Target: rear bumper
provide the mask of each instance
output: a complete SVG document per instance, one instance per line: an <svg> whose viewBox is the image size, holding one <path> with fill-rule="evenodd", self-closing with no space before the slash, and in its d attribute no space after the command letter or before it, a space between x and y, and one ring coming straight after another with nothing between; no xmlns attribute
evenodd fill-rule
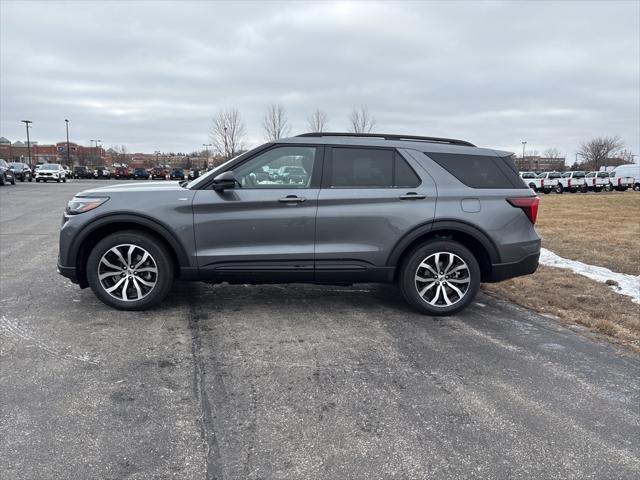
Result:
<svg viewBox="0 0 640 480"><path fill-rule="evenodd" d="M491 277L485 281L490 283L503 281L507 279L534 273L537 269L539 262L540 251L537 251L516 262L493 264L492 267Z"/></svg>

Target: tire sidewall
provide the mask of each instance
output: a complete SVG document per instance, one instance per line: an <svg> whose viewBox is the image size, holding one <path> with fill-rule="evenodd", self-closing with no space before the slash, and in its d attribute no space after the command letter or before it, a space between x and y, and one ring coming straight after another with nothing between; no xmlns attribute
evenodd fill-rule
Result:
<svg viewBox="0 0 640 480"><path fill-rule="evenodd" d="M89 255L86 266L87 278L89 285L98 298L107 305L120 310L144 310L152 307L162 301L170 291L174 278L174 267L169 252L160 242L151 236L142 232L134 231L123 231L108 236L96 244ZM138 245L148 251L155 260L158 271L157 283L151 292L141 300L129 302L118 300L105 291L98 278L98 267L101 258L109 249L120 244L131 244Z"/></svg>
<svg viewBox="0 0 640 480"><path fill-rule="evenodd" d="M474 299L479 291L481 274L478 262L472 252L463 245L455 241L437 240L432 240L418 247L408 254L402 265L399 277L399 285L404 297L411 307L422 313L434 316L441 316L452 315L466 308ZM468 266L471 279L469 288L464 297L461 301L449 307L435 307L428 304L419 294L415 286L415 273L420 263L429 256L438 252L452 253L463 259Z"/></svg>

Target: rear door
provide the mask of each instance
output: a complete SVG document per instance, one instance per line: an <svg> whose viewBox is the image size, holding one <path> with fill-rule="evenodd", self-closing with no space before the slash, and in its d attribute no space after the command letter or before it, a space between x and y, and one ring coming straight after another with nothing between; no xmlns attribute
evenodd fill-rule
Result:
<svg viewBox="0 0 640 480"><path fill-rule="evenodd" d="M384 266L393 247L410 230L433 219L435 210L436 190L432 179L421 170L414 159L404 157L397 149L347 146L326 147L321 193L318 200L315 259L317 281L336 281L342 272L347 280L367 280L378 274L385 276ZM423 172L421 177L415 172Z"/></svg>

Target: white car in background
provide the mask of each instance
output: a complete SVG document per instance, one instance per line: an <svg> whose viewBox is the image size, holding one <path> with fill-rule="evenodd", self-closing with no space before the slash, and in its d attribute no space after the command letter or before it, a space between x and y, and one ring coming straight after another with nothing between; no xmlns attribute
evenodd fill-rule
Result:
<svg viewBox="0 0 640 480"><path fill-rule="evenodd" d="M36 170L35 178L36 182L41 182L39 181L48 182L46 181L66 182L66 173L64 169L61 164L47 163L49 164L44 164Z"/></svg>
<svg viewBox="0 0 640 480"><path fill-rule="evenodd" d="M535 192L537 187L536 186L536 182L535 180L537 176L534 172L520 172L519 174L525 184Z"/></svg>
<svg viewBox="0 0 640 480"><path fill-rule="evenodd" d="M609 185L610 181L609 172L603 171L593 171L586 174L585 179L588 190L597 192L601 191Z"/></svg>
<svg viewBox="0 0 640 480"><path fill-rule="evenodd" d="M640 191L640 164L626 164L615 167L614 171L617 176L624 178L633 178L633 182L632 186L635 191Z"/></svg>
<svg viewBox="0 0 640 480"><path fill-rule="evenodd" d="M576 193L578 191L582 192L586 192L588 189L585 181L586 173L585 171L570 171L562 173L560 180L559 181L559 185L561 185L564 190L568 190L572 193Z"/></svg>
<svg viewBox="0 0 640 480"><path fill-rule="evenodd" d="M547 194L554 190L558 193L563 193L563 188L558 189L558 181L561 177L561 174L558 172L544 172L536 176L534 180L536 187L536 192L542 192L545 194Z"/></svg>
<svg viewBox="0 0 640 480"><path fill-rule="evenodd" d="M606 187L607 191L617 190L618 191L625 191L630 188L633 188L634 184L634 177L630 176L624 176L619 173L615 170L609 172L609 183Z"/></svg>

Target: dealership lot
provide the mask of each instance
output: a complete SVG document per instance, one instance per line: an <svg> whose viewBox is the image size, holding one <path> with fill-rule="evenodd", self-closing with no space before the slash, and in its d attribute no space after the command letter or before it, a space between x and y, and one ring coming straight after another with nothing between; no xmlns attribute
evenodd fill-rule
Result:
<svg viewBox="0 0 640 480"><path fill-rule="evenodd" d="M5 478L521 478L638 478L640 471L640 358L633 352L618 350L581 330L571 331L550 319L485 295L458 317L435 319L413 313L392 287L372 285L337 287L305 285L235 286L178 283L162 308L142 313L113 311L56 273L57 237L62 209L75 192L107 182L78 180L62 184L27 183L0 188L0 380L1 424L0 455Z"/></svg>

